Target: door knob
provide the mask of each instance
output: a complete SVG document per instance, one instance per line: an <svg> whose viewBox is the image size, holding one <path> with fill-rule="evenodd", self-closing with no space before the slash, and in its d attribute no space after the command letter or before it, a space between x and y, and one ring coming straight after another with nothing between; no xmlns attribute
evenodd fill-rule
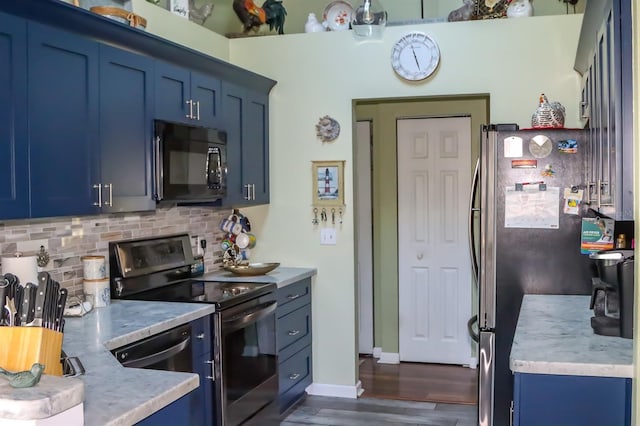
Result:
<svg viewBox="0 0 640 426"><path fill-rule="evenodd" d="M422 260L423 258L423 253L419 253L418 252L417 257L418 260Z"/></svg>

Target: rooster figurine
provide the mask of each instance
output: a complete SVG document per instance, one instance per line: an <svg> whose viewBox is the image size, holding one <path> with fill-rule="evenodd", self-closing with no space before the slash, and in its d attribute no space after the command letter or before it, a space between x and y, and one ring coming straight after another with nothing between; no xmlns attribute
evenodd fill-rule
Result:
<svg viewBox="0 0 640 426"><path fill-rule="evenodd" d="M564 127L565 113L565 108L558 102L549 102L545 94L541 94L539 100L539 105L538 107L532 116L532 128L551 128L553 127L560 128Z"/></svg>
<svg viewBox="0 0 640 426"><path fill-rule="evenodd" d="M279 34L284 34L284 26L286 11L280 0L266 0L261 7L257 6L253 0L233 0L233 9L243 25L243 31L246 35L250 30L257 30L263 24L268 24L270 30L276 29Z"/></svg>

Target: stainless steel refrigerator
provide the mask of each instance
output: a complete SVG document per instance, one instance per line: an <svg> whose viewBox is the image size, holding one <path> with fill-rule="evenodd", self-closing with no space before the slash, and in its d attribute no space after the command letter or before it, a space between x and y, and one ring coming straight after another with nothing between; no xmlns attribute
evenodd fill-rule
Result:
<svg viewBox="0 0 640 426"><path fill-rule="evenodd" d="M509 365L510 352L523 294L591 294L592 266L587 255L580 254L581 217L593 215L584 202L565 211L565 190L569 191L575 199L580 190L585 191L586 132L579 129L552 129L517 130L516 125L491 125L482 127L482 133L479 165L474 182L470 226L474 249L473 254L478 280L479 381L478 420L481 426L510 424L513 394L513 378Z"/></svg>

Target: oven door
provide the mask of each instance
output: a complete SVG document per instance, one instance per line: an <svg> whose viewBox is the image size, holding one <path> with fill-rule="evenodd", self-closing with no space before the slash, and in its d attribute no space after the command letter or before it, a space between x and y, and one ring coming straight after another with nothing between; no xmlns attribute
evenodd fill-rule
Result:
<svg viewBox="0 0 640 426"><path fill-rule="evenodd" d="M240 424L258 413L276 400L278 391L276 333L276 302L274 293L264 296L221 311L213 317L216 330L216 355L221 354L216 367L216 390L218 394L218 424L227 426Z"/></svg>

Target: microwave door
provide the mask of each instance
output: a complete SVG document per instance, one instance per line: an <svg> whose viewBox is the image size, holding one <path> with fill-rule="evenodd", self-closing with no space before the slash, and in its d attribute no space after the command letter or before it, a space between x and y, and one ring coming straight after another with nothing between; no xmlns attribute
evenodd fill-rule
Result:
<svg viewBox="0 0 640 426"><path fill-rule="evenodd" d="M217 147L209 147L208 152L206 164L207 185L210 189L219 187L221 183L221 167L222 167L220 151Z"/></svg>

